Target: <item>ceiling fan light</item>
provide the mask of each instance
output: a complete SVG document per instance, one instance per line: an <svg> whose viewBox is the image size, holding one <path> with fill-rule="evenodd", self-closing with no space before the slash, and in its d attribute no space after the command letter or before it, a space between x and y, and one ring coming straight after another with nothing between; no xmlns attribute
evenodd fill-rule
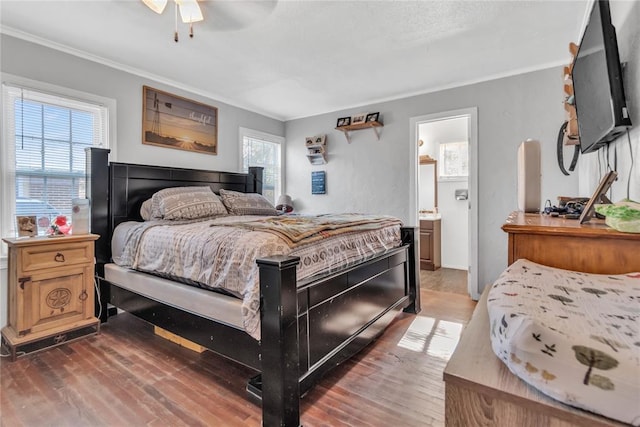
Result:
<svg viewBox="0 0 640 427"><path fill-rule="evenodd" d="M161 14L164 10L167 4L167 0L142 0L150 9L159 14Z"/></svg>
<svg viewBox="0 0 640 427"><path fill-rule="evenodd" d="M179 7L181 18L183 23L191 23L201 21L204 19L200 8L198 4L197 0L175 0Z"/></svg>

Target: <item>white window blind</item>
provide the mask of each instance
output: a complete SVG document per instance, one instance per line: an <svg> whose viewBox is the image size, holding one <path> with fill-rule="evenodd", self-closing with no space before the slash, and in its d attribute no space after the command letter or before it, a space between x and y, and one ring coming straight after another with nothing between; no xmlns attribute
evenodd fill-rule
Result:
<svg viewBox="0 0 640 427"><path fill-rule="evenodd" d="M282 191L282 186L283 178L281 157L282 145L284 138L244 128L240 128L241 154L241 171L247 173L249 166L260 166L264 168L263 185L263 195L275 205L278 198Z"/></svg>
<svg viewBox="0 0 640 427"><path fill-rule="evenodd" d="M71 218L71 199L85 197L85 148L93 146L107 147L109 110L106 106L28 88L3 84L3 110L2 167L3 192L1 213L2 217L1 231L3 236L15 236L15 215L34 215L38 218L39 234L44 234L47 228L46 223L59 214Z"/></svg>

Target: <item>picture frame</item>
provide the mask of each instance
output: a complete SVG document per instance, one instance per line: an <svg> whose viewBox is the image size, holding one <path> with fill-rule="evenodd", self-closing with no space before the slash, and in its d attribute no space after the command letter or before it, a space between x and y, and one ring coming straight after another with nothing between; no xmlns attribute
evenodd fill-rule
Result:
<svg viewBox="0 0 640 427"><path fill-rule="evenodd" d="M351 125L353 125L365 123L366 118L368 113L358 113L351 116Z"/></svg>
<svg viewBox="0 0 640 427"><path fill-rule="evenodd" d="M152 145L213 155L217 155L218 108L143 85L142 138L142 143Z"/></svg>
<svg viewBox="0 0 640 427"><path fill-rule="evenodd" d="M583 209L579 218L579 223L582 224L590 220L594 212L594 205L602 203L609 204L612 202L606 197L606 193L612 184L617 178L617 172L613 171L609 171L602 179L591 197Z"/></svg>
<svg viewBox="0 0 640 427"><path fill-rule="evenodd" d="M336 127L338 127L349 126L351 123L351 117L341 117L343 118L338 118Z"/></svg>
<svg viewBox="0 0 640 427"><path fill-rule="evenodd" d="M326 194L326 171L312 171L311 173L312 195L322 194Z"/></svg>
<svg viewBox="0 0 640 427"><path fill-rule="evenodd" d="M379 119L379 112L374 112L376 113L371 113L367 114L365 121L365 123L373 122L377 122Z"/></svg>
<svg viewBox="0 0 640 427"><path fill-rule="evenodd" d="M28 216L16 215L16 228L18 237L35 237L38 233L37 219L36 216Z"/></svg>
<svg viewBox="0 0 640 427"><path fill-rule="evenodd" d="M305 145L308 147L318 146L327 144L326 143L326 134L322 134L311 137L305 137Z"/></svg>

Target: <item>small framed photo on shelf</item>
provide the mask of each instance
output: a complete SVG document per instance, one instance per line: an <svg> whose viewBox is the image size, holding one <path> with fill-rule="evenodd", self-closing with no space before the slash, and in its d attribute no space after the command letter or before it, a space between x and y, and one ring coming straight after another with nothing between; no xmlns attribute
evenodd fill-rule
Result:
<svg viewBox="0 0 640 427"><path fill-rule="evenodd" d="M38 232L37 227L37 223L36 216L16 216L16 220L18 237L31 237L36 236Z"/></svg>
<svg viewBox="0 0 640 427"><path fill-rule="evenodd" d="M351 117L351 124L353 125L365 123L365 120L367 116L367 113L359 113L352 116Z"/></svg>
<svg viewBox="0 0 640 427"><path fill-rule="evenodd" d="M344 118L339 118L337 121L337 127L341 127L350 125L351 123L351 117L342 117Z"/></svg>
<svg viewBox="0 0 640 427"><path fill-rule="evenodd" d="M306 144L304 144L308 147L311 147L325 145L326 143L326 135L324 134L320 134L322 135L318 135L311 137L307 137L305 138Z"/></svg>
<svg viewBox="0 0 640 427"><path fill-rule="evenodd" d="M379 119L379 112L377 112L373 113L367 114L366 119L366 123L373 122L377 122Z"/></svg>

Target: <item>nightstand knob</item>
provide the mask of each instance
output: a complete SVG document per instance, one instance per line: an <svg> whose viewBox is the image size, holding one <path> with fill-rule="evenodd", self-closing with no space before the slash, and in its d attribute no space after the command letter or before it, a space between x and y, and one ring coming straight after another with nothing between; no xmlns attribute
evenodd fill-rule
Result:
<svg viewBox="0 0 640 427"><path fill-rule="evenodd" d="M84 301L88 298L88 294L86 290L83 290L79 296L79 299L82 301Z"/></svg>
<svg viewBox="0 0 640 427"><path fill-rule="evenodd" d="M54 256L54 261L57 262L65 262L65 258L63 254L61 253L56 253L55 258Z"/></svg>

